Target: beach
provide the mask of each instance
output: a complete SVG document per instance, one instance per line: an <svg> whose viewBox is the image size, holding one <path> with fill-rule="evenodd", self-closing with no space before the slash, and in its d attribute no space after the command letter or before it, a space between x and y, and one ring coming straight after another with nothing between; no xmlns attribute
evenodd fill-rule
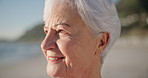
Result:
<svg viewBox="0 0 148 78"><path fill-rule="evenodd" d="M103 65L102 72L102 78L148 78L148 43L148 39L146 38L142 39L144 38L130 37L132 38L120 38L115 44L107 56ZM30 58L28 58L24 60L20 60L13 63L12 63L5 65L1 65L0 68L0 78L51 78L46 73L46 61L42 53L38 53L38 54Z"/></svg>
<svg viewBox="0 0 148 78"><path fill-rule="evenodd" d="M105 60L102 73L103 73L103 78L148 78L148 39L146 38L130 37L128 38L120 38L115 44L108 55L107 56Z"/></svg>
<svg viewBox="0 0 148 78"><path fill-rule="evenodd" d="M14 63L10 65L2 66L0 68L0 78L51 78L49 77L48 77L45 70L46 66L46 62L44 57L42 56L44 55L38 55L40 56L36 56L30 59L25 60L21 61L17 62L19 63Z"/></svg>

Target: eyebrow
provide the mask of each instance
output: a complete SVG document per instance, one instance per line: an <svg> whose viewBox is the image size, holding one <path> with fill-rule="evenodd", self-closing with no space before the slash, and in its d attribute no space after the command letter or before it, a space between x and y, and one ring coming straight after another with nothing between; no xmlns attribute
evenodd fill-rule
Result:
<svg viewBox="0 0 148 78"><path fill-rule="evenodd" d="M45 24L43 27L43 28L47 29L48 28Z"/></svg>
<svg viewBox="0 0 148 78"><path fill-rule="evenodd" d="M55 26L55 27L59 25L64 25L70 27L71 27L69 24L65 23L61 23L53 25Z"/></svg>
<svg viewBox="0 0 148 78"><path fill-rule="evenodd" d="M70 27L72 26L66 23L60 23L58 24L53 25L55 26L55 27L59 25L63 25L69 27ZM45 24L44 27L45 28L47 29L48 28Z"/></svg>

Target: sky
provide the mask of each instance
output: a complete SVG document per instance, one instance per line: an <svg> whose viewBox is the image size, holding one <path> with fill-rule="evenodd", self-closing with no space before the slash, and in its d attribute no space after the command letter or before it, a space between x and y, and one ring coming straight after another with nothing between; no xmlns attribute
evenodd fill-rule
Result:
<svg viewBox="0 0 148 78"><path fill-rule="evenodd" d="M21 35L25 33L25 31L31 28L37 24L41 23L43 18L41 17L43 17L44 1L45 0L0 0L0 40L13 40L18 39Z"/></svg>

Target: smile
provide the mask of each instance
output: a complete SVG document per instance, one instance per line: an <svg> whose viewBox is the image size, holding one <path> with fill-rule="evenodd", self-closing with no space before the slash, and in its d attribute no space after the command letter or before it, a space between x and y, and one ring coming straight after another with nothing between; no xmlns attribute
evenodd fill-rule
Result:
<svg viewBox="0 0 148 78"><path fill-rule="evenodd" d="M55 62L59 61L64 59L66 57L58 57L48 56L48 61Z"/></svg>

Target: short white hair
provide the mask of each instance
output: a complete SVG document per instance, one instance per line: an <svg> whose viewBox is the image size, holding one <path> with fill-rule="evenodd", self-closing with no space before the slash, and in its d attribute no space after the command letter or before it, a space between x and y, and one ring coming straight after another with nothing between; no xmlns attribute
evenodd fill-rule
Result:
<svg viewBox="0 0 148 78"><path fill-rule="evenodd" d="M51 11L53 7L53 5L54 5L58 2L64 2L66 1L71 5L69 6L76 7L78 12L80 15L82 19L88 27L92 29L95 34L99 36L100 34L100 32L109 32L110 34L110 39L108 44L101 56L102 56L104 60L105 55L106 56L110 49L118 38L120 37L121 26L116 9L114 3L110 0L45 0L44 17L43 15L44 21L48 20L51 13Z"/></svg>

